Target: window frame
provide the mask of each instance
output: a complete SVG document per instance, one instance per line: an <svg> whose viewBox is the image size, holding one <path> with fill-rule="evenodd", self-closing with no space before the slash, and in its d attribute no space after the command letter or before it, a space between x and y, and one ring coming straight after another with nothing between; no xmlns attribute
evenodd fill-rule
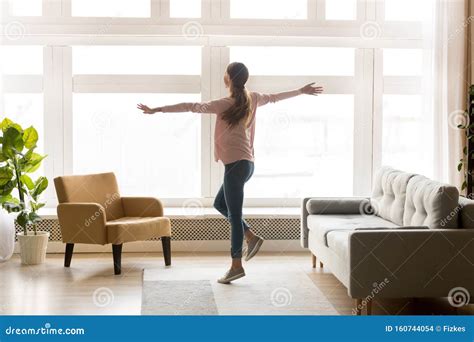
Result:
<svg viewBox="0 0 474 342"><path fill-rule="evenodd" d="M358 0L357 20L325 20L324 0L308 0L308 18L303 20L247 19L230 19L230 0L202 0L201 18L169 18L169 0L150 0L151 18L94 18L72 17L70 0L59 0L55 2L43 0L43 17L11 17L7 15L1 18L2 28L12 22L18 22L28 28L28 33L17 39L4 42L10 45L23 45L40 44L44 46L44 76L9 76L7 91L21 92L23 80L28 79L27 87L37 87L41 84L44 95L45 152L49 155L45 162L45 173L50 180L59 175L72 174L72 95L74 91L85 92L109 92L114 89L117 75L72 75L72 45L196 45L202 47L201 76L178 76L171 85L164 81L171 75L126 75L130 82L124 82L128 92L143 92L151 79L157 87L153 92L200 92L204 101L226 96L226 90L222 84L223 72L229 61L229 46L281 46L348 47L355 48L355 76L253 76L249 82L249 87L259 91L275 91L284 89L274 86L275 77L288 87L301 85L306 82L315 81L325 87L325 92L331 94L349 93L354 94L354 181L353 195L365 196L370 193L373 171L380 166L380 143L381 97L384 87L397 91L419 91L420 77L383 77L381 48L422 48L421 24L416 22L384 22L383 1ZM213 197L222 183L223 166L214 162L213 131L215 120L214 115L201 115L201 201L204 206L211 206ZM246 205L264 207L286 206L295 207L300 205L300 198L253 198L246 200ZM361 25L370 21L380 28L380 35L374 39L365 39L360 35ZM191 38L182 36L183 25L192 21L204 34ZM164 205L181 206L188 198L163 198ZM53 207L58 203L52 186L47 194L48 206ZM8 2L2 2L2 9L8 14Z"/></svg>

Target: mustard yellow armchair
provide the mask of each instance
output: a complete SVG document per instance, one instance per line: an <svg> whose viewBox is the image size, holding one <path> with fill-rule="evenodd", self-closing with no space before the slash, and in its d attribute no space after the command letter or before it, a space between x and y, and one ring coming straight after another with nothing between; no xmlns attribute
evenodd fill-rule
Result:
<svg viewBox="0 0 474 342"><path fill-rule="evenodd" d="M114 271L116 275L121 274L121 258L123 242L141 241L160 236L162 242L165 265L171 265L171 229L170 220L163 216L163 207L159 199L148 197L121 197L114 172L88 175L64 176L55 178L54 181L59 204L57 208L58 217L62 235L62 239L66 246L64 266L69 268L75 243L96 244L112 244Z"/></svg>

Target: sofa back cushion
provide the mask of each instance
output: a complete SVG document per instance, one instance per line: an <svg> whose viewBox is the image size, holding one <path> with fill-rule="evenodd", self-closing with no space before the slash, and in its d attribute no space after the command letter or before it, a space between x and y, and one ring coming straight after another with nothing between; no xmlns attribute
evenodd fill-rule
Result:
<svg viewBox="0 0 474 342"><path fill-rule="evenodd" d="M64 176L55 178L54 181L59 204L60 203L96 203L104 206L107 221L123 217L124 213L115 174L111 173L106 173L83 175Z"/></svg>
<svg viewBox="0 0 474 342"><path fill-rule="evenodd" d="M458 205L459 199L459 193L456 187L431 180L423 176L418 175L411 178L408 184L406 198L403 220L403 225L410 226L427 226L432 229L441 228L458 228L458 215L459 209Z"/></svg>
<svg viewBox="0 0 474 342"><path fill-rule="evenodd" d="M409 181L414 175L414 174L402 172L389 167L382 167L377 173L374 181L372 194L370 202L376 214L381 217L398 225L402 225L403 223L404 211L407 187Z"/></svg>
<svg viewBox="0 0 474 342"><path fill-rule="evenodd" d="M474 229L474 200L464 197L460 196L459 199L459 209L458 213L459 217L458 221L459 223L459 227L462 228ZM446 220L452 220L456 218L451 218L451 217Z"/></svg>

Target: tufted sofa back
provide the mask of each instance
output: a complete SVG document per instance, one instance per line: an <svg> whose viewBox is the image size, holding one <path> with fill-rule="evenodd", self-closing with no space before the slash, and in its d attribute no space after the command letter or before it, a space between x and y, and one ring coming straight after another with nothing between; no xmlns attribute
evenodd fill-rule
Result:
<svg viewBox="0 0 474 342"><path fill-rule="evenodd" d="M370 201L376 214L377 215L398 225L403 225L403 221L406 198L407 187L410 179L416 175L396 170L390 167L383 167L376 173L372 195Z"/></svg>
<svg viewBox="0 0 474 342"><path fill-rule="evenodd" d="M423 176L418 175L411 178L408 184L406 192L406 199L403 217L403 226L427 226L430 228L459 228L459 222L458 218L460 209L459 204L459 193L456 187L429 179Z"/></svg>

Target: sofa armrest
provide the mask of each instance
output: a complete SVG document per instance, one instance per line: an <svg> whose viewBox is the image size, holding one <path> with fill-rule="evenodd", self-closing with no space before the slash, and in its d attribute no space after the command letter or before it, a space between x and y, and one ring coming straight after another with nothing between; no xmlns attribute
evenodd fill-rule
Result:
<svg viewBox="0 0 474 342"><path fill-rule="evenodd" d="M307 216L313 214L317 215L326 214L373 214L371 211L370 202L368 198L356 197L342 197L338 198L324 197L310 197L302 199L301 218L301 232L300 239L302 248L308 248L308 237Z"/></svg>
<svg viewBox="0 0 474 342"><path fill-rule="evenodd" d="M451 289L458 287L464 287L472 296L474 292L474 229L427 229L423 227L406 229L402 228L387 230L358 230L349 234L349 295L354 298L364 298L370 296L376 296L389 298L412 297L447 297Z"/></svg>
<svg viewBox="0 0 474 342"><path fill-rule="evenodd" d="M160 200L156 198L150 197L122 197L122 203L125 215L125 216L130 217L159 217L163 216L163 206Z"/></svg>
<svg viewBox="0 0 474 342"><path fill-rule="evenodd" d="M104 207L102 205L95 203L60 203L57 208L57 212L61 230L63 243L79 243L102 244L102 245L107 243L106 224L106 215Z"/></svg>

